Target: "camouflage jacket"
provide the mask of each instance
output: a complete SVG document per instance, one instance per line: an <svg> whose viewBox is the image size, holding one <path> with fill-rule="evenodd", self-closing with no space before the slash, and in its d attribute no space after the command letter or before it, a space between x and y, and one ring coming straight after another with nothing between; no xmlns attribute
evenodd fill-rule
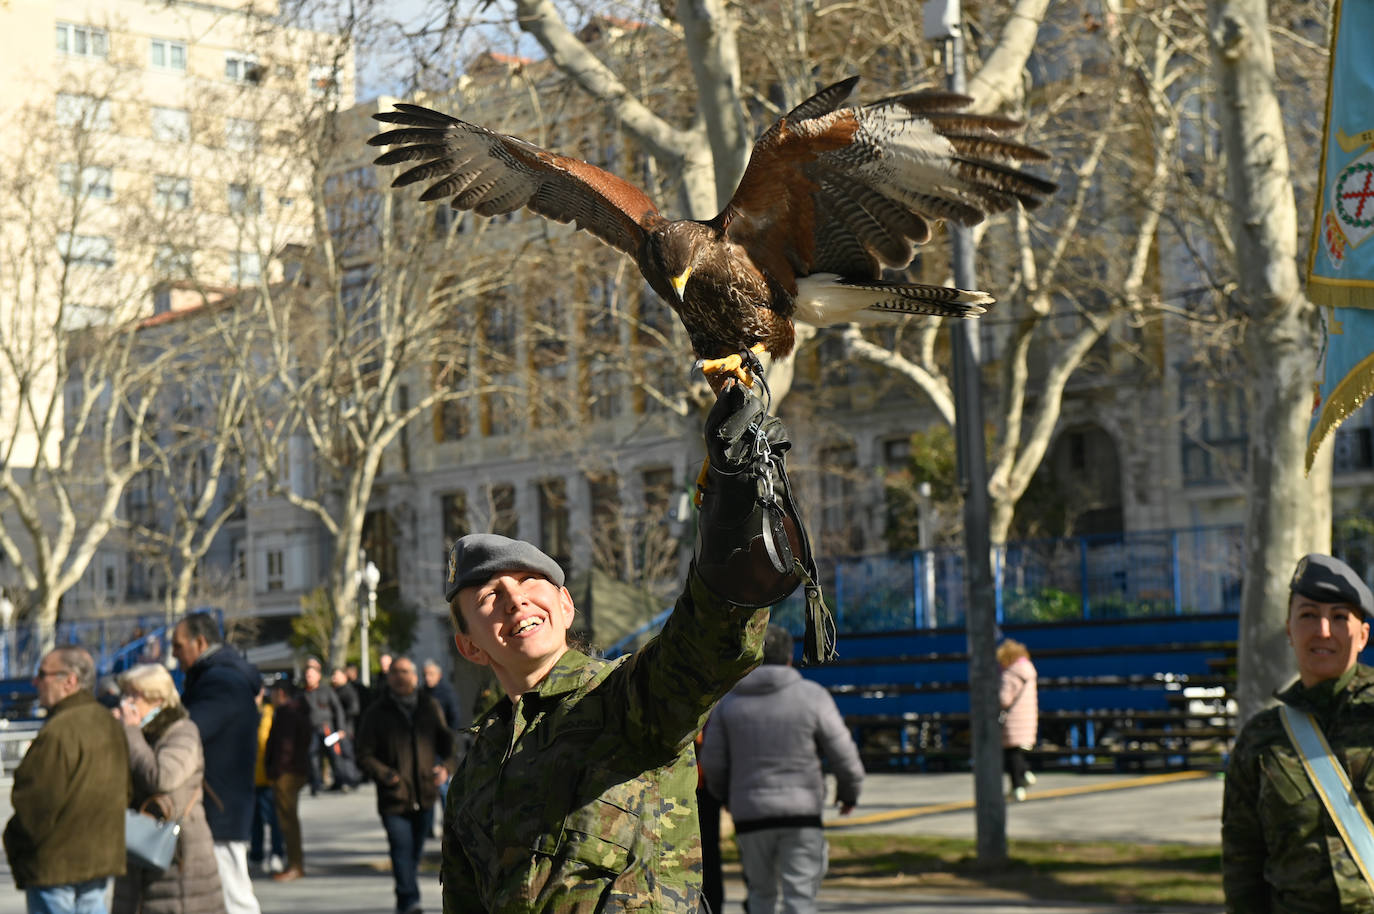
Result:
<svg viewBox="0 0 1374 914"><path fill-rule="evenodd" d="M693 573L660 635L632 655L605 663L570 649L540 685L515 703L502 698L473 729L475 741L454 778L446 803L442 875L445 914L552 912L575 914L628 911L697 913L701 878L701 849L695 798L697 780L693 742L711 707L760 661L768 611L737 607L712 595Z"/></svg>
<svg viewBox="0 0 1374 914"><path fill-rule="evenodd" d="M1285 731L1277 708L1269 708L1254 716L1241 731L1227 771L1222 814L1223 879L1227 912L1287 914L1302 912L1374 912L1374 898L1311 783L1296 751ZM1367 812L1374 814L1374 669L1358 664L1339 679L1304 688L1299 681L1278 694L1280 700L1315 717Z"/></svg>

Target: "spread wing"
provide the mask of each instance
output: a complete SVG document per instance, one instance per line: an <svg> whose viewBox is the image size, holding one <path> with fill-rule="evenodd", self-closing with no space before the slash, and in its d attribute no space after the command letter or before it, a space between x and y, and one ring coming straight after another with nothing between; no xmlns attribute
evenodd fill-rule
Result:
<svg viewBox="0 0 1374 914"><path fill-rule="evenodd" d="M842 106L859 78L855 76L820 91L774 124L758 141L738 189L715 222L759 264L794 291L796 278L824 272L851 280L878 280L883 267L903 268L931 235L931 222L949 220L972 225L988 214L1016 205L1035 207L1057 186L1019 169L1019 163L1049 159L1042 151L1002 138L1021 125L1009 119L964 113L972 99L936 90L898 95L863 106Z"/></svg>
<svg viewBox="0 0 1374 914"><path fill-rule="evenodd" d="M523 207L557 222L571 222L632 257L637 257L645 232L665 220L650 199L637 187L600 168L420 106L398 103L395 110L372 115L376 120L403 126L369 138L369 145L394 147L374 160L381 165L421 162L393 179L392 187L432 181L419 199L426 201L450 198L450 207L489 216L511 212Z"/></svg>

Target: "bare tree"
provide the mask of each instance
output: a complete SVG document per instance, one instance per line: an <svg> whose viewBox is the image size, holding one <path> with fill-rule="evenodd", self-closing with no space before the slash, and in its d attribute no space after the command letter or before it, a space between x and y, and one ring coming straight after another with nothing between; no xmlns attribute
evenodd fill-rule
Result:
<svg viewBox="0 0 1374 914"><path fill-rule="evenodd" d="M164 360L141 349L134 328L148 301L148 288L130 264L116 261L114 240L126 227L102 203L110 194L118 150L108 127L121 85L119 77L101 87L72 83L57 97L57 113L30 105L11 114L27 141L7 150L0 168L0 395L6 405L0 415L0 549L17 578L8 588L18 592L19 616L37 627L42 648L52 646L61 601L81 579L117 517L125 487L150 461L142 445L143 427L155 411Z"/></svg>
<svg viewBox="0 0 1374 914"><path fill-rule="evenodd" d="M253 459L244 434L250 403L267 398L267 377L254 369L253 353L240 348L255 317L251 294L212 301L201 296L201 303L145 321L139 329L145 349L169 354L157 409L164 420L158 428L145 428L145 447L150 459L142 510L127 510L122 521L131 551L161 578L163 613L169 625L188 610L193 598L232 604L241 578L246 577L245 557L231 555L221 558L218 575L204 562L215 545L225 547L220 535L230 521L243 516L248 496L264 476L263 462Z"/></svg>
<svg viewBox="0 0 1374 914"><path fill-rule="evenodd" d="M1293 676L1293 658L1284 637L1289 577L1298 558L1308 552L1329 550L1331 530L1331 448L1323 447L1308 476L1303 469L1312 398L1310 374L1319 346L1316 309L1305 296L1298 275L1298 220L1288 153L1289 122L1279 101L1274 48L1276 27L1271 24L1268 4L1255 0L1217 0L1207 5L1207 23L1218 93L1217 111L1226 158L1228 233L1233 245L1236 282L1229 302L1246 324L1243 353L1247 364L1248 450L1246 549L1238 671L1238 699L1242 721L1267 705L1274 690Z"/></svg>

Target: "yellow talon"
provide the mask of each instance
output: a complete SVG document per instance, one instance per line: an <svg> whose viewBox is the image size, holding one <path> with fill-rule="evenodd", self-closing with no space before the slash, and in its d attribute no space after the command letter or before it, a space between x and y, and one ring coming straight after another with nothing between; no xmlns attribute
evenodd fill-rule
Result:
<svg viewBox="0 0 1374 914"><path fill-rule="evenodd" d="M711 359L702 359L701 364L702 372L714 392L719 395L726 381L730 378L736 378L748 388L753 389L753 378L749 371L745 369L742 357L736 352L721 358ZM751 351L759 356L766 351L762 342L751 346Z"/></svg>

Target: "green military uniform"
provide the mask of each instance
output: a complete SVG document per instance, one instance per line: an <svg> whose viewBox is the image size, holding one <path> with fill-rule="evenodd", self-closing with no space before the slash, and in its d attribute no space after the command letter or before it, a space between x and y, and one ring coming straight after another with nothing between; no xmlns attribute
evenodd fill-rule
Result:
<svg viewBox="0 0 1374 914"><path fill-rule="evenodd" d="M1222 821L1223 876L1227 910L1247 914L1314 914L1374 912L1374 898L1317 794L1282 724L1277 707L1258 713L1241 731L1227 771ZM1299 681L1277 695L1281 701L1315 716L1365 809L1374 813L1374 669L1357 664L1336 680L1324 681L1306 689Z"/></svg>
<svg viewBox="0 0 1374 914"><path fill-rule="evenodd" d="M699 904L701 853L695 798L697 779L692 742L712 706L760 661L768 610L739 607L713 595L693 572L661 634L638 652L614 662L597 661L570 649L537 687L515 703L503 698L475 727L476 740L455 776L446 805L442 877L445 914L552 912L575 914L628 911L696 913Z"/></svg>

